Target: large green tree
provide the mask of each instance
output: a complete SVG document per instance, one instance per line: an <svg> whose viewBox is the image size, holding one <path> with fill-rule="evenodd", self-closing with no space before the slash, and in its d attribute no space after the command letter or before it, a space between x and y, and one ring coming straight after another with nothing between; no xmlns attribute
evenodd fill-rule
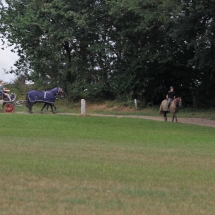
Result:
<svg viewBox="0 0 215 215"><path fill-rule="evenodd" d="M39 86L60 84L64 87L70 99L85 97L89 98L120 99L126 100L136 98L158 103L163 99L170 85L174 85L179 95L183 96L186 103L195 106L202 104L207 105L215 105L215 101L211 98L215 95L212 85L214 81L214 53L213 49L214 43L214 0L189 1L173 0L86 0L82 1L76 0L71 1L67 0L6 0L7 4L1 6L1 31L3 38L7 38L10 44L15 45L15 50L21 58L16 63L16 73L25 75L29 80L33 80Z"/></svg>
<svg viewBox="0 0 215 215"><path fill-rule="evenodd" d="M167 32L171 38L166 45L168 47L172 47L171 56L176 57L177 68L182 68L182 79L181 84L184 90L184 98L187 98L187 103L192 102L193 106L208 106L215 105L215 92L213 89L213 84L215 80L214 68L215 64L214 60L215 54L214 50L215 28L214 17L215 7L215 0L202 0L200 1L182 1L180 10L172 17L173 21Z"/></svg>

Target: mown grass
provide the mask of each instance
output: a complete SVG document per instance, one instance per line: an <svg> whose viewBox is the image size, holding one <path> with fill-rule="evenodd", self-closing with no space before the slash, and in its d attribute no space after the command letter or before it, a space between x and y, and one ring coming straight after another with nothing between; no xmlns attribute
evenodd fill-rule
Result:
<svg viewBox="0 0 215 215"><path fill-rule="evenodd" d="M0 214L4 215L13 214L90 214L121 214L125 215L136 214L158 215L179 214L183 215L214 214L215 206L215 186L214 182L215 174L215 146L214 142L215 136L214 128L203 127L178 123L169 123L138 119L121 118L83 117L63 115L40 114L0 114L1 125L0 146L0 167L1 171L0 180Z"/></svg>

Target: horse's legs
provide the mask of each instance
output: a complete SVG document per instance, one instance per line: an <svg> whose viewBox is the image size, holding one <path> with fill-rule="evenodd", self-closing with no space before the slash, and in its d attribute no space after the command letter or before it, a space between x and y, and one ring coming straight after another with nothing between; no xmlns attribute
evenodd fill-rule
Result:
<svg viewBox="0 0 215 215"><path fill-rule="evenodd" d="M55 104L50 104L52 111L53 114L56 114L57 113ZM54 106L54 111L53 109Z"/></svg>
<svg viewBox="0 0 215 215"><path fill-rule="evenodd" d="M43 110L46 106L46 112L48 112L49 105L51 108L51 110L53 114L56 113L56 106L53 104L48 103L44 103L44 105L42 109L41 110L41 114ZM54 110L53 108L54 106Z"/></svg>
<svg viewBox="0 0 215 215"><path fill-rule="evenodd" d="M164 112L164 120L167 121L167 114L166 116L167 112Z"/></svg>
<svg viewBox="0 0 215 215"><path fill-rule="evenodd" d="M49 104L51 108L52 113L54 113L53 106L53 104Z"/></svg>
<svg viewBox="0 0 215 215"><path fill-rule="evenodd" d="M26 102L26 106L28 109L29 113L32 113L32 104L28 99Z"/></svg>
<svg viewBox="0 0 215 215"><path fill-rule="evenodd" d="M175 118L176 123L177 121L178 123L176 113L173 113L172 121L173 123Z"/></svg>
<svg viewBox="0 0 215 215"><path fill-rule="evenodd" d="M46 112L48 112L49 105L51 108L52 113L56 113L56 108L54 104L46 103L44 103L44 105L42 109L41 110L41 114L43 110L46 106ZM55 109L53 109L54 106Z"/></svg>
<svg viewBox="0 0 215 215"><path fill-rule="evenodd" d="M28 106L29 112L29 113L33 113L32 110L32 106L34 105L29 102Z"/></svg>
<svg viewBox="0 0 215 215"><path fill-rule="evenodd" d="M47 106L47 109L46 109L48 112L48 106L47 105L49 104L45 103L44 104L41 110L41 113L43 113L43 109Z"/></svg>
<svg viewBox="0 0 215 215"><path fill-rule="evenodd" d="M49 105L50 106L52 106L48 103L45 105L47 105L46 112L48 112Z"/></svg>
<svg viewBox="0 0 215 215"><path fill-rule="evenodd" d="M176 112L175 114L175 118L176 122L178 122L177 119Z"/></svg>

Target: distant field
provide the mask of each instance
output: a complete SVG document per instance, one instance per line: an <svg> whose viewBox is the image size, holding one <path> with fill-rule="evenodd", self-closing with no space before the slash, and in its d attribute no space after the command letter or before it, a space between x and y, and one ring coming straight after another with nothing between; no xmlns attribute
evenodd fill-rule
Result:
<svg viewBox="0 0 215 215"><path fill-rule="evenodd" d="M141 214L152 215L158 215L162 214L169 215L175 214L180 215L202 214L213 215L215 210L215 186L214 182L215 174L215 129L213 128L177 123L169 123L138 119L122 118L83 117L63 115L42 114L0 114L1 127L0 142L0 167L1 171L0 180L0 215L48 214L57 215L61 214L100 215L112 214L121 215Z"/></svg>

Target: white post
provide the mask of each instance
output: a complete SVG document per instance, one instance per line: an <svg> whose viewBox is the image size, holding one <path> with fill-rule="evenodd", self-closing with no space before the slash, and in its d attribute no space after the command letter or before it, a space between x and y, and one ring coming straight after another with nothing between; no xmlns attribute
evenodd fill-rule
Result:
<svg viewBox="0 0 215 215"><path fill-rule="evenodd" d="M137 99L134 99L135 108L137 109Z"/></svg>
<svg viewBox="0 0 215 215"><path fill-rule="evenodd" d="M85 99L81 99L81 115L84 115L82 116L86 115L86 103Z"/></svg>

